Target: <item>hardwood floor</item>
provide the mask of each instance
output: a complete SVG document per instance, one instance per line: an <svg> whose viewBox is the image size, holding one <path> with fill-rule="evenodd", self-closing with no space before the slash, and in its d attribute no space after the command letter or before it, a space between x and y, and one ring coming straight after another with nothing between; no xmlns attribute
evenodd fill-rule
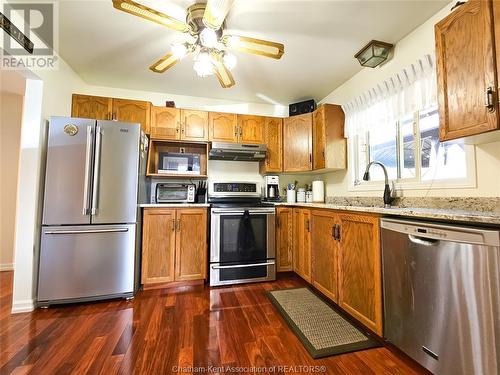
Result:
<svg viewBox="0 0 500 375"><path fill-rule="evenodd" d="M11 315L12 272L0 272L0 374L174 374L178 367L237 366L276 367L275 373L312 373L297 366L319 366L316 372L331 374L419 374L424 372L414 364L385 348L379 348L314 360L309 355L264 294L265 290L300 286L305 284L300 278L288 275L275 282L211 289L202 285L143 291L139 292L134 301L128 302L123 300L49 308L31 313ZM222 373L208 368L207 373ZM247 368L238 373L248 373Z"/></svg>

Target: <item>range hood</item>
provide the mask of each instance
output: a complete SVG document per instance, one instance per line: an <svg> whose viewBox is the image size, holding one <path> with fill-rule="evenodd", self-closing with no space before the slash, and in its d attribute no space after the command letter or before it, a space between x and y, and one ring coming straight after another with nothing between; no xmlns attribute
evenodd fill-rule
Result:
<svg viewBox="0 0 500 375"><path fill-rule="evenodd" d="M267 150L267 146L264 144L249 144L233 143L213 142L211 150L209 152L209 159L216 160L239 161L260 161L265 159Z"/></svg>

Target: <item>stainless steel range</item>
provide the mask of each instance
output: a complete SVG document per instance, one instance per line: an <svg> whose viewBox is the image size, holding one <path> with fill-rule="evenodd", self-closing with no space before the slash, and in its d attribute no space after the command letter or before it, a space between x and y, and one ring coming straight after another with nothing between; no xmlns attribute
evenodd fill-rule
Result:
<svg viewBox="0 0 500 375"><path fill-rule="evenodd" d="M210 274L210 286L262 281L276 280L275 252L275 205L262 203L260 191L260 187L255 182L211 182L209 189L209 201L212 205L211 212Z"/></svg>

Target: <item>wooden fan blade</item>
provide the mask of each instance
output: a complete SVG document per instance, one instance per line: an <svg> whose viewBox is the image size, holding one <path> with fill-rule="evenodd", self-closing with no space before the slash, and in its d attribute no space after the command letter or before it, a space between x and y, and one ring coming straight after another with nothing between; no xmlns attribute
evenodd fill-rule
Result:
<svg viewBox="0 0 500 375"><path fill-rule="evenodd" d="M222 25L233 3L233 0L208 0L205 10L203 18L203 22L206 26L216 30L218 30Z"/></svg>
<svg viewBox="0 0 500 375"><path fill-rule="evenodd" d="M227 47L243 52L263 56L276 59L280 59L284 52L284 45L280 43L257 39L243 36L231 35L225 35L222 37L222 41Z"/></svg>
<svg viewBox="0 0 500 375"><path fill-rule="evenodd" d="M213 51L211 54L213 60L214 72L223 88L228 88L234 86L235 82L233 77L231 73L223 63L221 55Z"/></svg>
<svg viewBox="0 0 500 375"><path fill-rule="evenodd" d="M148 20L181 32L189 32L190 30L189 25L170 16L145 6L137 3L131 0L112 0L114 8L125 12Z"/></svg>
<svg viewBox="0 0 500 375"><path fill-rule="evenodd" d="M179 60L178 58L174 56L172 52L169 52L149 67L150 70L157 73L162 73L164 72L176 64Z"/></svg>

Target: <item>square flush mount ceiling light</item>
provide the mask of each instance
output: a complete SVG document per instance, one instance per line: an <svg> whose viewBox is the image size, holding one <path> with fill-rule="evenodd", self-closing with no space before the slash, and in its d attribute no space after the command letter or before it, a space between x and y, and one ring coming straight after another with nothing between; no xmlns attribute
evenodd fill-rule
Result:
<svg viewBox="0 0 500 375"><path fill-rule="evenodd" d="M388 57L389 53L393 47L393 44L388 43L375 40L372 40L364 47L354 56L359 62L362 66L374 68L384 62Z"/></svg>

